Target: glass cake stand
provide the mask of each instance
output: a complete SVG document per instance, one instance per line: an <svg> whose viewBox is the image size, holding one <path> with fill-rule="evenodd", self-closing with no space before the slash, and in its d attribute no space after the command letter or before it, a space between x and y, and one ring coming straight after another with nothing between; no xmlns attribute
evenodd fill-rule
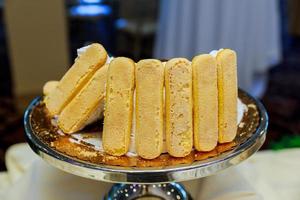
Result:
<svg viewBox="0 0 300 200"><path fill-rule="evenodd" d="M26 138L32 150L48 163L66 172L83 177L96 180L115 183L104 199L153 199L174 199L178 200L187 199L191 199L188 193L179 182L205 177L216 173L227 168L238 164L253 155L261 147L265 140L268 123L268 117L264 106L257 100L246 93L242 92L250 98L257 108L259 115L259 122L257 127L253 134L243 142L239 144L232 150L221 154L215 157L200 161L196 161L191 164L180 165L164 167L150 167L146 168L136 167L122 167L99 164L94 164L77 159L57 151L40 140L32 129L31 122L31 114L35 106L41 101L40 97L34 99L27 109L24 116L24 122Z"/></svg>

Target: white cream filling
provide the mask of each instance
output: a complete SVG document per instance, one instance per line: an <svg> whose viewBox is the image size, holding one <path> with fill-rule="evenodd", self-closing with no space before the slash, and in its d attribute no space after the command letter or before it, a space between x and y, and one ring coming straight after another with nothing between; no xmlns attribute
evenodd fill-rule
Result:
<svg viewBox="0 0 300 200"><path fill-rule="evenodd" d="M242 121L244 115L248 110L247 104L246 106L238 97L237 102L237 125L239 125Z"/></svg>
<svg viewBox="0 0 300 200"><path fill-rule="evenodd" d="M222 50L224 49L222 48L218 50L212 50L209 54L215 57L216 57L218 53Z"/></svg>
<svg viewBox="0 0 300 200"><path fill-rule="evenodd" d="M79 142L83 141L89 144L94 145L96 151L97 150L104 152L103 148L102 143L101 134L97 133L99 132L92 133L88 133L91 134L96 137L83 138L84 134L85 133L79 133L81 132L73 134L72 135L73 138L70 138L69 140L74 143L81 143ZM74 138L76 139L73 139Z"/></svg>
<svg viewBox="0 0 300 200"><path fill-rule="evenodd" d="M77 50L77 55L78 57L81 56L85 51L86 53L86 50L92 45L88 45L83 47L82 47L78 49Z"/></svg>

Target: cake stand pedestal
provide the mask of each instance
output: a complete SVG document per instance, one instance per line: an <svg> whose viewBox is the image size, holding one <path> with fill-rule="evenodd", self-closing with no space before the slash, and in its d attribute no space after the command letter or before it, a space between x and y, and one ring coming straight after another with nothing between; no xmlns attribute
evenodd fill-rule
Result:
<svg viewBox="0 0 300 200"><path fill-rule="evenodd" d="M178 183L166 183L162 184L116 184L112 186L112 187L106 196L105 196L104 200L112 200L116 199L121 200L125 199L136 200L140 199L143 200L147 200L147 198L150 200L190 200L192 199L188 193L182 185Z"/></svg>
<svg viewBox="0 0 300 200"><path fill-rule="evenodd" d="M188 193L179 182L201 178L214 174L229 167L236 165L253 155L261 147L265 140L268 123L268 117L265 109L261 103L249 96L256 105L260 117L258 126L255 132L245 141L232 150L221 154L218 156L201 161L196 161L188 165L179 165L160 168L150 167L152 168L124 167L112 166L100 164L94 164L77 159L57 151L48 145L42 142L33 131L30 118L33 108L39 103L39 99L34 100L26 110L24 118L25 134L28 142L33 151L39 155L43 159L50 164L62 170L72 174L96 180L116 183L107 194L104 198L109 200L140 199L144 199L158 200L162 199L171 200L171 199L180 200L191 199Z"/></svg>

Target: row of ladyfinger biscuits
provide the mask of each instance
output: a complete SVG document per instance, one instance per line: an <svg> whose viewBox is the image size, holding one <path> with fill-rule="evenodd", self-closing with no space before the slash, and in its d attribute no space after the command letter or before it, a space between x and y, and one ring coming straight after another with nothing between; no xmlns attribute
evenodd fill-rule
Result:
<svg viewBox="0 0 300 200"><path fill-rule="evenodd" d="M143 158L150 159L157 157L161 154L163 146L163 136L165 128L167 149L169 154L176 157L182 157L188 155L194 146L197 151L209 151L216 147L218 141L221 143L233 141L236 133L236 103L237 99L236 66L236 57L234 52L228 49L220 51L215 58L208 54L196 56L191 63L183 58L175 58L168 61L165 66L158 60L152 59L142 60L136 64L128 58L115 58L108 67L105 63L106 53L102 46L93 44L84 54L80 56L55 88L45 99L46 105L50 113L59 115L58 124L63 131L71 133L83 128L92 116L101 112L105 90L104 86L106 81L106 106L103 135L103 146L106 153L117 156L124 155L129 148L133 108L136 112L135 141L137 154ZM77 62L87 57L93 46L101 47L93 49L104 55L102 60L96 64L92 64L88 66L101 66L94 71L85 69L86 73L70 75L70 71L79 71ZM55 101L57 107L61 107L60 112L55 113L50 105L52 101L48 99L57 97L58 90L64 93L66 101ZM82 81L84 75L89 77L73 94L69 88L75 88L73 84ZM136 93L135 109L133 104L133 93L135 87ZM67 87L63 80L70 79ZM165 88L165 112L164 107L164 86ZM164 111L166 119L162 119ZM87 75L88 71L93 75Z"/></svg>
<svg viewBox="0 0 300 200"><path fill-rule="evenodd" d="M58 116L58 126L66 133L73 133L85 127L88 123L97 120L103 111L105 98L105 86L108 67L106 63L108 55L106 51L102 45L95 43L96 44L89 45L85 52L78 56L70 69L69 69L58 83L54 82L50 82L44 86L44 93L45 94L44 101L50 115L53 116Z"/></svg>
<svg viewBox="0 0 300 200"><path fill-rule="evenodd" d="M193 145L197 151L209 151L214 149L218 142L222 143L232 141L236 135L237 119L237 89L236 66L236 54L231 50L227 49L219 51L216 58L208 54L196 56L191 63L186 58L175 58L170 60L164 65L159 60L151 59L142 60L135 64L132 60L125 58L117 58L113 60L109 67L107 82L106 106L103 135L103 148L109 154L119 156L127 153L129 146L132 121L132 112L135 112L135 139L136 153L143 158L150 159L156 158L162 153L164 133L165 128L167 152L174 157L185 157L192 151ZM135 107L132 106L134 86L136 93ZM165 119L162 117L165 111Z"/></svg>

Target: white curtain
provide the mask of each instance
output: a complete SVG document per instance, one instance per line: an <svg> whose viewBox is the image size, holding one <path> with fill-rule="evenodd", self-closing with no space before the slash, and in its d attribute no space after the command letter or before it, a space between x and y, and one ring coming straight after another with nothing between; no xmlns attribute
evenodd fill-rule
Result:
<svg viewBox="0 0 300 200"><path fill-rule="evenodd" d="M279 10L277 0L194 0L161 0L159 23L156 39L154 54L156 58L186 57L191 58L200 53L207 53L214 49L225 48L231 48L238 52L238 64L239 86L244 89L251 90L254 73L265 73L269 66L279 63L281 56L280 33L279 20Z"/></svg>

